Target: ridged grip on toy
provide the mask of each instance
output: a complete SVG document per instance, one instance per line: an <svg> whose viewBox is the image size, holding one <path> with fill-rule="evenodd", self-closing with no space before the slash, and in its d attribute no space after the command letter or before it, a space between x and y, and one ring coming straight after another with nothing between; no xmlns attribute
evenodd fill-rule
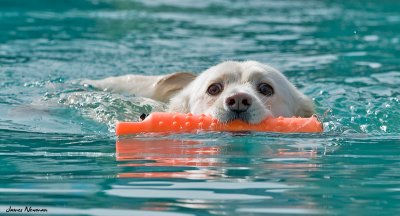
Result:
<svg viewBox="0 0 400 216"><path fill-rule="evenodd" d="M314 133L323 131L322 124L318 121L316 117L304 118L300 118L296 117L288 118L279 117L275 118L268 118L257 124L249 124L239 120L235 120L226 124L218 122L218 120L208 115L199 115L176 113L156 112L149 115L144 121L138 122L118 122L116 126L116 136L143 133L186 133L195 132L199 130L208 131L251 131L268 132L301 133Z"/></svg>

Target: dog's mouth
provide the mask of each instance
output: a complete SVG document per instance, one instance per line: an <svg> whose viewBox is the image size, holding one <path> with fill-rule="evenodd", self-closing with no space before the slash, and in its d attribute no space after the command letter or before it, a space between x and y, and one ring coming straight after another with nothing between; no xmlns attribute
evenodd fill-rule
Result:
<svg viewBox="0 0 400 216"><path fill-rule="evenodd" d="M251 123L251 115L247 112L239 112L229 111L231 112L227 112L223 121L227 123L236 120L240 120L247 123Z"/></svg>
<svg viewBox="0 0 400 216"><path fill-rule="evenodd" d="M237 112L229 110L219 110L219 112L215 112L211 114L212 116L216 118L222 123L227 123L238 120L242 121L249 124L257 124L259 123L268 116L271 114L267 113L260 113L254 110L249 110L241 112Z"/></svg>

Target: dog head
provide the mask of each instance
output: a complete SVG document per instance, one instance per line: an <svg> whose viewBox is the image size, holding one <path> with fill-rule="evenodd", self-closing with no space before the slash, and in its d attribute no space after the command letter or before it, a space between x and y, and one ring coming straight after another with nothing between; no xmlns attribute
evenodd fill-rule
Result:
<svg viewBox="0 0 400 216"><path fill-rule="evenodd" d="M312 101L294 87L281 72L267 65L254 61L237 62L233 61L227 61L210 68L202 73L191 82L188 86L184 88L177 94L171 98L169 106L171 111L182 112L190 112L194 114L209 114L223 122L227 122L238 119L254 124L258 123L269 116L286 116L284 117L299 116L306 117L311 116L314 112Z"/></svg>

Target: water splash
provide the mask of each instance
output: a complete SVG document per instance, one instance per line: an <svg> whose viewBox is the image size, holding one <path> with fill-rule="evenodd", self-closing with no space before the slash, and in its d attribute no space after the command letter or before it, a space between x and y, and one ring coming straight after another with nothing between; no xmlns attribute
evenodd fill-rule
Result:
<svg viewBox="0 0 400 216"><path fill-rule="evenodd" d="M106 124L112 133L115 129L115 121L138 121L141 114L146 112L146 114L157 111L162 111L166 109L166 105L162 103L146 98L131 96L127 96L105 92L75 92L71 93L63 93L59 95L58 103L77 110L85 116L98 122Z"/></svg>

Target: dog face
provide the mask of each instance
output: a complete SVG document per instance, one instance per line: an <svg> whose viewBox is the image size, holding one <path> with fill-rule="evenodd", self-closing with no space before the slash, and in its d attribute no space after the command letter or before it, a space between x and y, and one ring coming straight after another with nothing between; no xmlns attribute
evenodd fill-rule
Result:
<svg viewBox="0 0 400 216"><path fill-rule="evenodd" d="M170 111L181 112L190 112L194 114L209 114L222 122L227 122L238 119L254 124L258 123L269 116L282 116L286 117L297 116L308 117L314 113L312 102L292 85L281 72L267 65L252 61L239 62L227 61L210 68L202 73L184 89L170 100Z"/></svg>

